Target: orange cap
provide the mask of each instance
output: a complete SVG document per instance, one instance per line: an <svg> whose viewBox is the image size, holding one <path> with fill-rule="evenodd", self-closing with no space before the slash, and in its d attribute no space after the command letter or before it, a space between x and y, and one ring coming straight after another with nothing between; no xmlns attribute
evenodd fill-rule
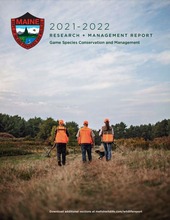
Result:
<svg viewBox="0 0 170 220"><path fill-rule="evenodd" d="M104 123L109 122L109 119L107 117L104 121Z"/></svg>
<svg viewBox="0 0 170 220"><path fill-rule="evenodd" d="M59 124L62 125L64 124L64 121L63 120L59 120Z"/></svg>
<svg viewBox="0 0 170 220"><path fill-rule="evenodd" d="M88 121L86 119L83 124L86 125L88 125Z"/></svg>

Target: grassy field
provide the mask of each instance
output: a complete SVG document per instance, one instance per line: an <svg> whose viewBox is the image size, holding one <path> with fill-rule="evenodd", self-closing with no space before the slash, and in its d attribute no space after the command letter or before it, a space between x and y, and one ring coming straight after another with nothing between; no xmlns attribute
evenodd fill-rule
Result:
<svg viewBox="0 0 170 220"><path fill-rule="evenodd" d="M5 156L1 157L0 166L0 219L7 220L35 220L72 219L79 220L94 219L99 220L106 219L169 219L170 189L170 150L148 148L148 150L143 150L139 148L131 148L127 149L123 141L120 145L124 152L119 150L113 151L112 160L106 163L105 159L98 161L98 155L93 151L93 162L82 165L81 158L81 154L69 154L67 157L67 165L63 167L58 167L54 151L51 158L43 157L41 153L36 152L32 154L16 156Z"/></svg>

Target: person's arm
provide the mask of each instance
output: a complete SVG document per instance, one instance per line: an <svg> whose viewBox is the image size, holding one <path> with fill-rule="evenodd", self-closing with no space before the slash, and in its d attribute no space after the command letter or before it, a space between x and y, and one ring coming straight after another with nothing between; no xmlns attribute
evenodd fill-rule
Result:
<svg viewBox="0 0 170 220"><path fill-rule="evenodd" d="M69 133L67 129L66 128L66 133L67 137L69 137Z"/></svg>
<svg viewBox="0 0 170 220"><path fill-rule="evenodd" d="M113 144L114 142L114 130L112 126L112 130L113 140Z"/></svg>
<svg viewBox="0 0 170 220"><path fill-rule="evenodd" d="M93 131L91 129L91 135L93 143L94 146L95 144L95 135Z"/></svg>
<svg viewBox="0 0 170 220"><path fill-rule="evenodd" d="M77 139L77 142L80 136L80 131L79 129L76 135Z"/></svg>
<svg viewBox="0 0 170 220"><path fill-rule="evenodd" d="M80 129L79 129L76 135L78 144L80 145Z"/></svg>
<svg viewBox="0 0 170 220"><path fill-rule="evenodd" d="M102 127L99 131L99 136L102 136L103 134Z"/></svg>
<svg viewBox="0 0 170 220"><path fill-rule="evenodd" d="M57 132L57 128L55 131L54 140L55 141L56 136Z"/></svg>

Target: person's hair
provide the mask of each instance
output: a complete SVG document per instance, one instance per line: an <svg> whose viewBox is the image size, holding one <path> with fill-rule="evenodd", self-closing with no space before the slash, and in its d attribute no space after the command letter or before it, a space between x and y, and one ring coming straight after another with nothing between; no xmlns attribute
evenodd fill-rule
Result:
<svg viewBox="0 0 170 220"><path fill-rule="evenodd" d="M104 124L106 124L106 129L109 130L110 126L108 121Z"/></svg>

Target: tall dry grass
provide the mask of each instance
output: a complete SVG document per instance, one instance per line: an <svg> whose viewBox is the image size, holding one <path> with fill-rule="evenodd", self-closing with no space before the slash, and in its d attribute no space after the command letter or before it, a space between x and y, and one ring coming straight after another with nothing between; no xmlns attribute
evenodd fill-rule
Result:
<svg viewBox="0 0 170 220"><path fill-rule="evenodd" d="M104 159L99 161L93 152L93 161L89 164L82 164L81 159L81 155L67 156L67 165L64 167L57 167L56 158L43 158L40 160L21 160L21 162L16 164L9 160L5 161L1 164L0 172L1 178L0 183L0 207L1 219L20 220L20 219L33 220L38 219L42 220L51 219L68 219L72 218L77 219L124 219L168 219L169 215L169 208L170 178L169 174L170 166L170 156L169 151L148 149L147 151L138 150L130 151L127 153L113 152L112 160L107 163ZM69 214L49 213L50 210L55 211L69 210L86 211L112 210L119 211L123 210L142 211L140 214L131 213L131 214L116 213L109 214L105 213L85 214Z"/></svg>

